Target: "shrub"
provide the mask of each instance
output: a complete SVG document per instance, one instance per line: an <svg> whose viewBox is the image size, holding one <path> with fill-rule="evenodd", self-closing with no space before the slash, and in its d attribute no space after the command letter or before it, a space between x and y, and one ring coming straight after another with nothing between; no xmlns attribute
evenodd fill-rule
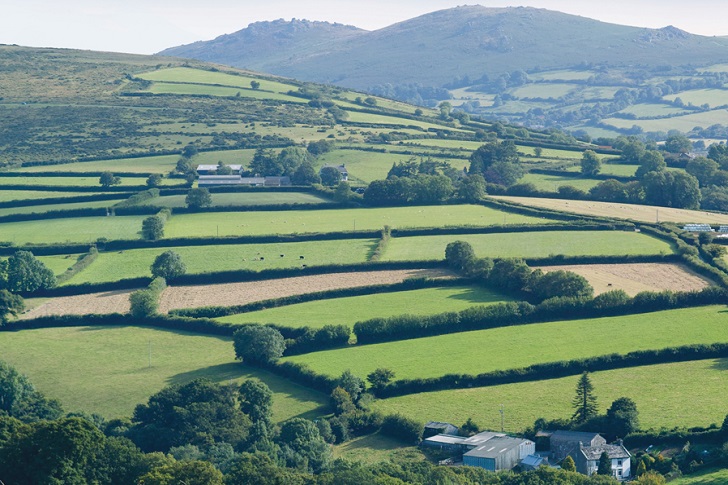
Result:
<svg viewBox="0 0 728 485"><path fill-rule="evenodd" d="M382 422L381 433L407 443L416 444L421 441L424 428L424 424L399 414L385 416Z"/></svg>
<svg viewBox="0 0 728 485"><path fill-rule="evenodd" d="M168 250L156 257L150 268L151 272L154 277L161 277L167 279L173 279L183 275L186 271L186 266L179 255L179 254L172 250Z"/></svg>
<svg viewBox="0 0 728 485"><path fill-rule="evenodd" d="M279 331L271 327L256 325L245 325L233 334L235 354L237 359L246 362L265 364L271 363L277 360L283 355L286 346L284 337Z"/></svg>

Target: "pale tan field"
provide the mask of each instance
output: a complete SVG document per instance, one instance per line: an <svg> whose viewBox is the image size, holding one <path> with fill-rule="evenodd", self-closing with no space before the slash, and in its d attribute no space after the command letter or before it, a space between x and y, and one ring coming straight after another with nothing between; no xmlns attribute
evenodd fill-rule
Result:
<svg viewBox="0 0 728 485"><path fill-rule="evenodd" d="M705 223L712 224L728 224L728 214L722 214L700 211L641 205L620 203L539 198L504 196L491 196L496 199L532 206L580 214L633 220L643 222Z"/></svg>
<svg viewBox="0 0 728 485"><path fill-rule="evenodd" d="M40 305L28 311L21 315L21 319L30 319L50 315L74 315L93 314L126 313L130 311L129 295L135 290L121 290L115 291L70 296L54 298L49 299Z"/></svg>
<svg viewBox="0 0 728 485"><path fill-rule="evenodd" d="M160 312L165 313L173 309L239 305L269 299L341 288L349 288L402 282L406 279L424 277L435 278L452 277L452 273L444 270L430 269L417 269L413 270L401 270L340 273L306 276L259 281L198 286L171 286L164 291L160 303Z"/></svg>
<svg viewBox="0 0 728 485"><path fill-rule="evenodd" d="M699 290L714 284L711 281L695 273L688 268L682 265L667 263L638 263L634 264L607 264L547 266L538 268L545 272L561 270L571 271L585 277L593 287L596 295L612 290L621 289L631 296L643 291L661 291L665 290L680 291Z"/></svg>

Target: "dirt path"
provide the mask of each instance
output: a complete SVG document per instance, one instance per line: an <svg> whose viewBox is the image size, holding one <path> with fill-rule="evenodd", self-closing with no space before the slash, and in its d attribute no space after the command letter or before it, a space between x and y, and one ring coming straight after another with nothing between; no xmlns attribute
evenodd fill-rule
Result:
<svg viewBox="0 0 728 485"><path fill-rule="evenodd" d="M699 290L713 284L711 281L695 273L685 266L671 263L636 263L634 264L611 264L571 265L540 267L544 272L560 270L572 271L585 277L593 287L597 294L616 289L620 289L632 296L642 291L661 291L665 290L680 291Z"/></svg>
<svg viewBox="0 0 728 485"><path fill-rule="evenodd" d="M66 315L73 314L77 315L88 314L127 313L130 309L129 296L134 290L121 290L115 291L53 298L48 300L39 306L21 315L21 319L30 319L50 315Z"/></svg>
<svg viewBox="0 0 728 485"><path fill-rule="evenodd" d="M421 269L419 270L402 270L338 273L296 277L271 280L213 285L168 287L163 294L160 303L160 312L165 313L172 309L193 308L208 306L231 306L269 299L341 288L348 288L382 284L391 284L400 282L406 279L419 277L442 278L454 276L450 271L435 269Z"/></svg>

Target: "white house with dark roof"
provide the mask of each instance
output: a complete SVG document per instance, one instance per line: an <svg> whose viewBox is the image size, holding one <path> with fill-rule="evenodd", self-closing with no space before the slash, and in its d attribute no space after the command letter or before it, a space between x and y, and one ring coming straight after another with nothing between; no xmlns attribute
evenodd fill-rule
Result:
<svg viewBox="0 0 728 485"><path fill-rule="evenodd" d="M577 471L588 476L597 473L600 459L603 453L606 453L611 462L611 475L618 480L625 480L629 478L631 474L631 455L619 440L616 444L603 444L595 446L581 446L575 460Z"/></svg>

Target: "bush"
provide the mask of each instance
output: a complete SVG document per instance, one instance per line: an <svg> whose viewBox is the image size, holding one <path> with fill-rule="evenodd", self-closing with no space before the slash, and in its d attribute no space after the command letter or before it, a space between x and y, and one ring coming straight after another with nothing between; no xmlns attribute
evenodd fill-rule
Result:
<svg viewBox="0 0 728 485"><path fill-rule="evenodd" d="M159 306L159 299L166 286L165 278L157 277L149 285L147 289L135 291L130 295L131 313L134 318L145 318L156 314Z"/></svg>
<svg viewBox="0 0 728 485"><path fill-rule="evenodd" d="M163 220L159 217L155 215L147 218L143 220L142 225L142 231L141 229L142 237L146 240L150 240L152 241L160 239L164 236L164 224Z"/></svg>
<svg viewBox="0 0 728 485"><path fill-rule="evenodd" d="M399 414L385 416L382 422L381 429L381 433L390 437L412 444L418 444L422 439L422 435L424 428L424 424Z"/></svg>
<svg viewBox="0 0 728 485"><path fill-rule="evenodd" d="M171 250L168 250L156 257L150 268L151 272L154 277L159 277L167 279L173 279L183 275L186 271L186 266L179 255L179 254Z"/></svg>
<svg viewBox="0 0 728 485"><path fill-rule="evenodd" d="M245 325L233 334L234 344L236 359L246 362L262 364L269 364L279 359L284 353L286 346L284 338L278 330L270 327L258 325Z"/></svg>

